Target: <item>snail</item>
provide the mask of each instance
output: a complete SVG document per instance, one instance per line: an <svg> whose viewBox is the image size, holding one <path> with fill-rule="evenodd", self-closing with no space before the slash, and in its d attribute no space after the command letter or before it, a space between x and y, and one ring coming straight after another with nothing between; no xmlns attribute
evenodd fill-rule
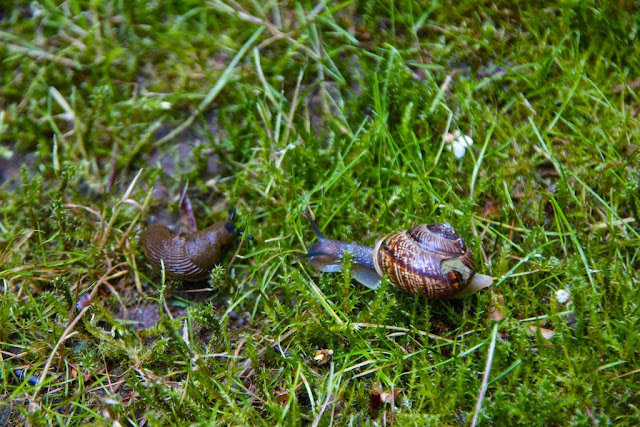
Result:
<svg viewBox="0 0 640 427"><path fill-rule="evenodd" d="M336 272L342 270L342 258L345 253L350 253L352 265L352 277L365 286L374 289L379 287L381 278L386 274L395 286L405 291L432 299L457 298L465 297L491 285L493 277L475 272L472 253L455 229L448 224L419 224L406 231L392 233L378 240L374 247L328 239L321 232L313 219L305 213L317 237L318 241L310 246L308 253L302 256L309 259L309 263L321 272Z"/></svg>
<svg viewBox="0 0 640 427"><path fill-rule="evenodd" d="M220 221L203 229L187 234L174 232L164 225L158 224L152 224L142 231L139 239L146 257L156 271L161 271L163 262L166 276L187 281L196 281L206 279L214 266L218 264L234 240L236 235L242 236L242 232L236 230L235 225L232 221L235 213L235 208L231 213L229 219Z"/></svg>

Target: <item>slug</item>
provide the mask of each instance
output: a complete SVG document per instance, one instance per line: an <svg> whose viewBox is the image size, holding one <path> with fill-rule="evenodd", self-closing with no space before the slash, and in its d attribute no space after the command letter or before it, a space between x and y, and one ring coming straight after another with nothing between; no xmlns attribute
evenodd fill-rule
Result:
<svg viewBox="0 0 640 427"><path fill-rule="evenodd" d="M223 256L227 251L235 239L236 235L242 235L242 232L236 232L235 225L232 221L235 212L234 208L228 220L224 220L202 229L189 234L175 233L163 224L152 224L142 231L139 239L146 257L156 271L162 271L162 263L164 263L165 276L186 281L197 281L206 279L215 265L219 264Z"/></svg>

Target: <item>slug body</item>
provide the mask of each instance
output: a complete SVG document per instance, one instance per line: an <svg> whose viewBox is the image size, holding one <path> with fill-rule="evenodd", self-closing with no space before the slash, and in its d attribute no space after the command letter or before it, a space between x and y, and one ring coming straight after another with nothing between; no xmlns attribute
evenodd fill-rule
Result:
<svg viewBox="0 0 640 427"><path fill-rule="evenodd" d="M405 291L432 299L459 298L469 295L491 285L493 281L492 277L475 272L472 253L455 230L449 224L424 224L415 226L409 230L390 234L377 241L373 248L352 242L348 243L336 240L331 240L324 237L313 220L308 216L319 241L314 243L305 256L316 269L323 272L336 272L342 270L342 260L346 252L350 253L353 265L352 274L357 281L372 289L378 288L382 277L386 274L395 286Z"/></svg>
<svg viewBox="0 0 640 427"><path fill-rule="evenodd" d="M234 223L229 220L218 222L210 226L187 235L172 232L168 227L158 224L153 224L147 227L140 235L140 242L143 248L145 255L155 270L161 271L163 262L166 276L188 281L196 281L206 279L214 266L219 263L222 257L235 238L236 232Z"/></svg>

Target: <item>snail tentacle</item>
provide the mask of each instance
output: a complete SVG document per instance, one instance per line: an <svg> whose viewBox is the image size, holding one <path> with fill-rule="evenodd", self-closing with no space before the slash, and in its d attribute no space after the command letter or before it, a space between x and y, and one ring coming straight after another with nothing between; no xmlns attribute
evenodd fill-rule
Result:
<svg viewBox="0 0 640 427"><path fill-rule="evenodd" d="M492 277L475 272L472 253L456 230L448 224L424 224L413 227L409 230L390 234L377 241L373 248L352 242L350 243L328 239L322 235L316 223L306 214L319 240L312 245L305 256L316 269L322 272L336 272L342 270L343 259L345 252L351 255L353 277L359 282L373 289L379 287L381 277L387 275L392 283L397 287L408 292L436 299L467 296L489 286L494 282Z"/></svg>
<svg viewBox="0 0 640 427"><path fill-rule="evenodd" d="M373 289L377 289L380 284L381 276L376 271L373 262L373 248L353 242L348 243L342 241L329 239L324 236L319 229L316 223L306 211L303 215L309 220L318 240L310 246L308 252L300 257L303 258L308 258L310 264L319 271L329 273L339 272L343 270L343 260L345 253L350 254L352 265L352 277L357 281L367 287Z"/></svg>

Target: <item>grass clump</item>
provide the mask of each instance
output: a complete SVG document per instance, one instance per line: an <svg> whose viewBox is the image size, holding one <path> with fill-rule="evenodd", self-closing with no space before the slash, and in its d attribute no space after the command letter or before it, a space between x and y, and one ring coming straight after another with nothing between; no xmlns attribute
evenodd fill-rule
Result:
<svg viewBox="0 0 640 427"><path fill-rule="evenodd" d="M639 254L638 71L640 56L635 40L640 18L637 4L499 2L491 5L426 3L417 1L317 3L211 1L170 3L106 2L29 2L0 13L0 140L0 342L3 390L0 423L63 424L338 424L461 425L638 424ZM313 233L301 213L310 207L327 237L372 244L382 235L422 222L452 223L473 250L480 271L497 277L495 287L463 300L429 301L397 291L386 279L376 292L354 283L349 272L319 275L299 259ZM192 284L164 280L145 260L135 234L148 222L179 223L179 196L186 184L198 225L203 228L237 208L240 229L255 238L230 252L207 282ZM458 131L474 140L461 158L455 157L446 136Z"/></svg>

